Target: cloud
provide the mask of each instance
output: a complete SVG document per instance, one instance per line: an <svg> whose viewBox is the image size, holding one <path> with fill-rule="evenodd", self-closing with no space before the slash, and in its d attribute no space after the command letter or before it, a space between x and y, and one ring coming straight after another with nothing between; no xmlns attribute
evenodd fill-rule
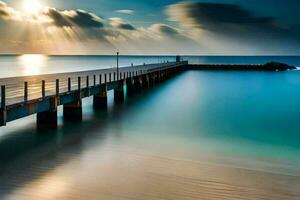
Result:
<svg viewBox="0 0 300 200"><path fill-rule="evenodd" d="M132 10L126 9L122 9L124 10L116 10L115 12L123 14L127 14L130 15L134 14L134 11Z"/></svg>
<svg viewBox="0 0 300 200"><path fill-rule="evenodd" d="M249 11L237 5L232 4L204 3L196 3L186 2L173 4L167 7L166 12L172 23L159 23L141 26L135 26L121 18L116 17L110 18L102 18L93 13L83 10L59 10L55 8L46 8L41 12L32 16L9 6L0 0L0 42L2 47L0 53L40 53L55 54L60 53L65 54L76 53L80 54L89 53L110 53L117 50L124 53L153 54L165 53L200 54L271 54L300 54L300 47L300 33L298 25L283 28L274 18L266 17L260 17ZM117 13L130 14L132 10L118 10Z"/></svg>
<svg viewBox="0 0 300 200"><path fill-rule="evenodd" d="M128 23L124 22L125 21L121 18L120 18L115 17L113 18L108 19L110 20L110 25L113 27L120 29L128 30L132 31L137 29L132 25Z"/></svg>
<svg viewBox="0 0 300 200"><path fill-rule="evenodd" d="M163 34L171 36L175 36L179 35L179 32L174 28L168 25L164 24L153 24L149 29L157 33Z"/></svg>
<svg viewBox="0 0 300 200"><path fill-rule="evenodd" d="M289 52L294 55L296 52L300 53L300 36L292 27L284 26L279 21L271 17L261 17L238 5L232 4L193 2L182 2L167 6L166 11L170 21L177 22L182 29L192 38L200 44L204 46L207 50L211 49L219 54L219 52L226 52L229 54L249 54L250 51L253 54L276 54Z"/></svg>
<svg viewBox="0 0 300 200"><path fill-rule="evenodd" d="M0 19L9 20L19 20L20 18L20 13L13 8L8 6L7 4L1 1L0 2Z"/></svg>
<svg viewBox="0 0 300 200"><path fill-rule="evenodd" d="M59 10L55 8L47 8L33 16L10 7L3 3L0 3L0 42L2 46L0 53L15 53L19 54L30 53L61 54L107 54L118 50L124 53L142 54L147 53L151 54L158 53L179 53L179 51L184 51L185 44L190 48L192 46L188 39L180 36L180 31L166 24L155 24L148 27L136 27L121 18L110 18L106 19L84 10ZM19 15L19 20L10 20Z"/></svg>
<svg viewBox="0 0 300 200"><path fill-rule="evenodd" d="M82 10L69 10L61 11L57 10L54 8L48 8L43 14L49 17L52 21L53 25L60 27L73 27L75 26L83 28L102 28L104 25L104 20L92 13Z"/></svg>
<svg viewBox="0 0 300 200"><path fill-rule="evenodd" d="M170 5L167 9L167 13L172 21L178 21L184 26L195 28L211 30L212 29L217 29L220 27L228 25L229 26L235 25L238 26L248 26L263 28L267 28L271 29L276 27L274 19L269 17L258 17L249 11L244 9L237 5L232 4L212 3L197 3L186 2Z"/></svg>
<svg viewBox="0 0 300 200"><path fill-rule="evenodd" d="M8 17L10 15L7 9L8 9L7 5L3 2L0 1L0 16L3 17Z"/></svg>

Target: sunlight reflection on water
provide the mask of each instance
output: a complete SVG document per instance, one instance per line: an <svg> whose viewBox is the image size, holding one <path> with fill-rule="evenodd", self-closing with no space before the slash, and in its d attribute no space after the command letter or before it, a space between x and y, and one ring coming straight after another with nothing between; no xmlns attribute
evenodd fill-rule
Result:
<svg viewBox="0 0 300 200"><path fill-rule="evenodd" d="M41 68L45 67L46 65L47 56L39 54L25 54L18 57L19 64L21 65L22 69L22 74L25 75L37 75L41 73Z"/></svg>

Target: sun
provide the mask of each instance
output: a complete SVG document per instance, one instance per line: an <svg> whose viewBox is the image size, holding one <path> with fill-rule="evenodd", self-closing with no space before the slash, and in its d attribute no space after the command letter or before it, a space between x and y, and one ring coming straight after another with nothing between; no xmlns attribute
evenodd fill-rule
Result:
<svg viewBox="0 0 300 200"><path fill-rule="evenodd" d="M43 9L44 7L40 0L23 0L23 7L24 11L28 14L34 15L40 13Z"/></svg>

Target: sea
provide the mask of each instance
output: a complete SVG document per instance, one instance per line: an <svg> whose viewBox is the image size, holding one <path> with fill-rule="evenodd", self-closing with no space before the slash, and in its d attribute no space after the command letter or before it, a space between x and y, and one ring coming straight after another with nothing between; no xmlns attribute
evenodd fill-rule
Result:
<svg viewBox="0 0 300 200"><path fill-rule="evenodd" d="M0 55L0 78L22 76L45 74L69 72L90 70L110 68L113 68L117 66L117 59L116 55L104 55L98 56L94 55L86 56L51 56L35 54L27 54L23 55ZM271 61L276 62L280 62L295 66L300 66L300 56L181 56L181 60L187 60L192 64L202 63L213 64L263 64ZM171 62L176 60L176 56L121 56L119 58L119 67L125 67L133 65L139 65L153 63Z"/></svg>
<svg viewBox="0 0 300 200"><path fill-rule="evenodd" d="M113 100L113 92L109 91L109 105L107 110L93 111L92 98L83 99L83 120L79 123L64 122L61 107L58 114L59 126L57 130L42 131L36 130L35 115L9 123L6 127L0 127L0 199L100 199L174 199L199 199L202 195L207 199L255 199L295 199L299 198L300 174L300 70L293 70L282 72L232 71L186 71L148 90L142 91L132 96L126 96L124 104L115 104ZM0 56L0 78L7 77L78 71L116 67L116 56L63 56L21 55L19 56ZM261 64L272 61L281 62L300 67L300 57L294 56L181 56L190 63ZM120 67L147 63L156 63L176 60L174 56L119 56ZM258 187L264 183L259 190L244 190L236 196L241 187ZM291 196L275 196L276 191L290 191ZM236 188L230 188L235 182L233 177L241 181ZM291 182L284 182L286 176L294 178ZM253 178L252 172L258 173L260 178ZM280 190L275 190L276 180L280 186ZM234 173L222 169L236 169ZM210 166L219 167L214 172Z"/></svg>

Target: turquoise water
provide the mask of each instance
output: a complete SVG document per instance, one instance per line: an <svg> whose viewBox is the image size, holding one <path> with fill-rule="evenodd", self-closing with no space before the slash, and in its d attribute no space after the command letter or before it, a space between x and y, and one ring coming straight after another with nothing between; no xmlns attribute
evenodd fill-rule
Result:
<svg viewBox="0 0 300 200"><path fill-rule="evenodd" d="M7 127L0 127L0 198L8 195L34 181L39 182L44 175L50 174L54 176L63 174L68 175L74 168L95 169L99 165L115 159L110 152L124 152L136 155L151 155L166 158L183 159L229 166L300 176L300 125L299 121L300 113L300 70L283 72L251 72L229 71L187 71L161 84L156 87L126 98L125 104L113 104L113 92L109 94L109 110L98 112L93 111L91 98L84 100L84 114L82 123L70 124L64 123L60 107L59 116L59 129L46 132L38 132L35 127L35 116L30 117L9 123ZM82 181L74 178L69 183ZM129 161L123 165L132 165Z"/></svg>
<svg viewBox="0 0 300 200"><path fill-rule="evenodd" d="M132 141L136 140L164 147L169 144L171 149L165 148L167 152L172 154L173 148L191 149L193 156L183 150L181 157L194 157L194 149L204 149L212 153L233 158L249 158L250 160L268 163L300 166L299 158L300 148L300 127L299 123L300 109L299 103L300 99L300 71L278 72L230 72L220 71L216 72L188 71L152 90L127 99L126 104L116 109L112 103L110 110L104 113L94 113L91 106L92 100L87 98L84 110L86 122L80 124L72 125L71 132L68 125L63 125L62 116L60 112L60 129L51 133L56 137L61 136L63 141L65 134L70 134L77 129L72 126L82 128L87 122L96 126L92 137L98 137L98 134L108 134L114 132L121 135L117 140ZM26 150L27 138L36 140L35 121L34 116L29 118L10 123L7 127L0 128L0 138L2 143L0 152L2 158L10 158L9 153L19 151L19 145ZM12 138L18 145L14 146L10 145L6 146L6 138ZM100 123L98 131L97 124L99 120L106 123ZM102 126L110 128L105 131ZM155 150L150 147L150 151ZM22 139L26 140L25 144Z"/></svg>

